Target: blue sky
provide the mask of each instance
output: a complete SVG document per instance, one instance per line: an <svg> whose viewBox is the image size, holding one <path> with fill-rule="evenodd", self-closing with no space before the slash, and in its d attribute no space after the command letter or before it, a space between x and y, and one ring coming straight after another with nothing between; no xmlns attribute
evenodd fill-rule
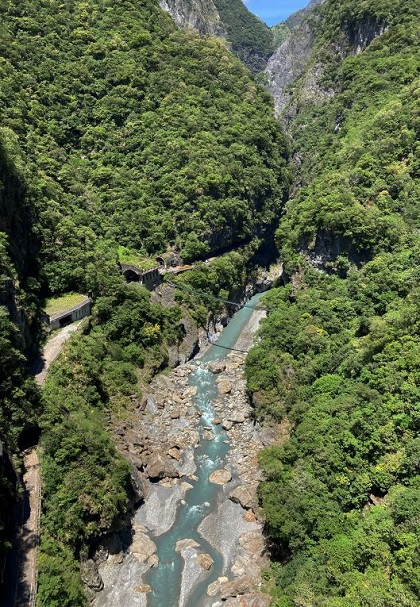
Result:
<svg viewBox="0 0 420 607"><path fill-rule="evenodd" d="M304 7L308 4L309 0L243 0L249 10L258 16L270 26L280 22L287 18L291 14Z"/></svg>

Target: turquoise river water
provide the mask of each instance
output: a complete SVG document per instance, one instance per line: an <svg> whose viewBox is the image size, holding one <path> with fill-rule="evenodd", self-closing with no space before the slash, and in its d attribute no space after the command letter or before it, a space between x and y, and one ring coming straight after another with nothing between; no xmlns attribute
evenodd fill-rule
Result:
<svg viewBox="0 0 420 607"><path fill-rule="evenodd" d="M206 596L207 586L221 576L223 571L223 558L199 533L197 529L203 519L216 509L222 490L221 486L209 482L208 477L216 469L223 468L226 455L229 449L227 442L227 435L220 425L215 425L213 421L215 414L213 403L217 396L217 387L214 374L204 369L198 363L190 376L190 385L198 387L194 400L201 412L201 433L205 427L210 427L215 436L214 441L202 440L195 453L198 481L190 481L194 487L186 493L186 504L178 509L176 521L168 532L154 539L160 563L158 567L150 569L144 577L144 581L151 586L152 590L148 595L148 607L179 607L181 595L181 584L184 561L180 553L175 552L176 541L188 538L195 540L200 546L200 551L210 554L214 561L210 571L203 573L198 584L194 587L184 607L208 607L216 601ZM204 363L225 358L230 349L234 347L242 331L249 320L260 295L256 295L248 302L247 306L238 311L221 334L217 342L210 347L199 361Z"/></svg>

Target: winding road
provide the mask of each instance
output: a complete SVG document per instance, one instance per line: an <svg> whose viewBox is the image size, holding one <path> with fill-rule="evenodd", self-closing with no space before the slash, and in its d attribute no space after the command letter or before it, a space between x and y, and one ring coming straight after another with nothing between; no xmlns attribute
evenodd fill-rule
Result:
<svg viewBox="0 0 420 607"><path fill-rule="evenodd" d="M15 534L12 549L7 560L6 569L7 593L0 600L1 607L35 607L36 599L38 570L37 562L39 539L39 525L41 505L41 473L37 447L25 451L23 459L23 476L21 481L23 490L23 497L16 507L14 515ZM41 388L45 382L50 365L58 356L67 340L78 328L83 321L79 321L63 328L52 336L46 343L41 356L33 364L30 369L30 374L34 376L36 382Z"/></svg>

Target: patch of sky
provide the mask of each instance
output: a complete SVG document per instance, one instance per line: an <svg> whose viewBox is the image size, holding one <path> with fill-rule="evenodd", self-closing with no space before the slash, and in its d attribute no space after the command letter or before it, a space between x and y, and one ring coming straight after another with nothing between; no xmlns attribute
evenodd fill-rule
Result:
<svg viewBox="0 0 420 607"><path fill-rule="evenodd" d="M290 15L303 8L308 5L308 0L243 0L249 11L256 15L270 26L274 25L288 18Z"/></svg>

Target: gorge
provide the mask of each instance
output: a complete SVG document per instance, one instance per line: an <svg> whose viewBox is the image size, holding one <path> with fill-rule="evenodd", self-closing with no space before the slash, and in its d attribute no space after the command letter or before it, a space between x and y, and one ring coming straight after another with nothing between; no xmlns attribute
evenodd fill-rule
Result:
<svg viewBox="0 0 420 607"><path fill-rule="evenodd" d="M264 310L247 307L237 312L216 342L199 359L177 368L168 376L152 382L149 400L142 417L149 420L147 436L136 438L136 444L145 444L151 453L146 469L148 475L162 474L175 478L151 485L145 500L133 518L134 535L123 556L110 557L98 568L105 584L95 603L98 607L106 605L212 605L218 598L217 578L224 576L219 586L226 598L237 593L264 606L264 597L258 598L258 586L261 582L261 566L267 562L262 558L264 540L254 510L257 504L256 489L258 478L256 455L261 445L262 430L251 418L252 411L246 394L242 368L245 355ZM218 469L220 480L208 481ZM250 307L257 304L258 296L250 300ZM208 597L206 590L213 583L212 595ZM146 425L140 416L140 429ZM156 460L156 453L160 453L160 465ZM142 445L140 456L144 460L145 456Z"/></svg>
<svg viewBox="0 0 420 607"><path fill-rule="evenodd" d="M0 0L0 262L1 266L0 323L0 597L8 581L3 569L13 530L11 511L21 498L25 436L39 434L42 500L36 607L76 607L135 604L153 607L208 604L285 607L416 607L420 601L419 518L419 249L420 11L416 0L322 0L271 29L250 14L240 0L195 1L73 0ZM214 345L200 362L197 351L249 296L273 262L280 262L276 286L261 298L267 315L248 354L232 351L221 374L211 372ZM49 369L41 390L27 371L47 340L42 311L51 300L88 294L93 308ZM235 509L235 542L223 530L215 540L216 485L200 485L216 448L224 450L221 520ZM121 275L122 266L157 273L156 260L180 259L189 269L151 291ZM201 430L192 378L211 392L223 382L231 419L224 419L219 395ZM213 513L197 532L189 517L208 508ZM183 581L165 585L167 561ZM226 573L235 577L216 582L214 598L207 597L208 586ZM149 570L138 584L131 576L148 564ZM256 438L258 457L244 447ZM175 588L175 596L153 594L167 587ZM262 588L259 559L262 548L265 560ZM246 489L236 492L238 470ZM232 446L224 444L223 424ZM203 474L193 469L202 462Z"/></svg>

